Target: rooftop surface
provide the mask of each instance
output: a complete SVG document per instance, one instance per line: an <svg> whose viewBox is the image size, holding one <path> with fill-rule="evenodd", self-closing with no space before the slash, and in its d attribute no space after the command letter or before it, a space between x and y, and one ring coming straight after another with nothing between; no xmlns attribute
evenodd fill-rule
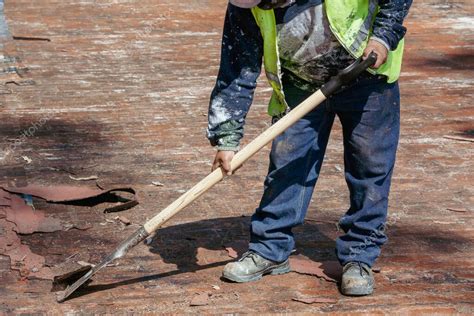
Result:
<svg viewBox="0 0 474 316"><path fill-rule="evenodd" d="M415 2L407 20L406 53L400 82L402 94L401 139L392 187L387 231L389 239L376 266L376 293L370 297L356 298L341 296L335 283L310 275L294 272L247 284L228 283L220 279L222 267L233 258L229 247L239 251L247 240L249 219L259 200L267 167L268 146L251 159L236 175L226 179L169 221L148 244L140 244L115 265L100 271L92 283L62 304L56 303L49 276L38 277L24 268L31 253L13 258L6 253L13 245L6 240L13 228L3 213L0 217L4 235L0 234L0 313L120 313L131 312L168 313L269 313L406 314L472 314L474 306L474 191L473 187L474 83L474 7L471 1L428 0ZM42 263L40 268L50 268L69 260L96 263L143 223L208 174L214 151L205 138L208 100L218 69L225 1L74 1L7 1L5 11L12 39L5 44L3 62L6 66L0 76L0 148L3 152L0 169L0 186L48 185L68 185L93 187L134 187L140 204L119 213L102 213L112 202L91 205L52 204L34 198L35 209L61 221L60 228L53 232L16 234L11 237L30 249ZM339 234L336 223L348 207L348 194L343 177L342 138L340 124L335 123L322 172L304 225L295 230L298 256L314 262L334 261L334 240ZM247 119L245 144L270 125L265 110L270 91L261 75L255 101ZM306 304L293 298L314 297L320 303Z"/></svg>

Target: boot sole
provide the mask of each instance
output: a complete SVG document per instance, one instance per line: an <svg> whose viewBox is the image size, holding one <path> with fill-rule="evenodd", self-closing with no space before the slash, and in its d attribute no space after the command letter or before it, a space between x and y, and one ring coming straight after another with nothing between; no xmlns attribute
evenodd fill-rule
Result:
<svg viewBox="0 0 474 316"><path fill-rule="evenodd" d="M350 296L364 296L369 295L373 293L373 286L369 288L366 287L362 288L363 287L359 288L355 287L356 288L341 288L341 291L343 295Z"/></svg>
<svg viewBox="0 0 474 316"><path fill-rule="evenodd" d="M223 277L228 280L239 283L243 283L248 282L260 280L264 275L279 275L284 274L290 272L290 267L289 262L288 260L278 265L270 267L265 270L251 275L245 276L239 276L223 272Z"/></svg>

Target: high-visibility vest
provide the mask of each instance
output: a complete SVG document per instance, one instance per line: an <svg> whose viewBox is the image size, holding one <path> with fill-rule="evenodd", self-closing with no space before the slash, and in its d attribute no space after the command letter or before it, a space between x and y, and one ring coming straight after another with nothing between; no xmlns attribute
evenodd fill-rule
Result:
<svg viewBox="0 0 474 316"><path fill-rule="evenodd" d="M325 0L324 5L329 22L330 29L341 45L355 58L362 56L370 36L371 30L375 16L379 9L377 0ZM251 10L262 35L264 51L264 66L267 79L272 87L273 91L268 108L268 114L272 116L279 116L287 110L287 106L281 81L281 69L277 38L277 29L275 15L273 10L264 10L254 6ZM394 82L399 78L402 61L404 45L404 40L402 39L394 51L389 51L386 62L376 70L372 69L367 70L373 74L386 75L388 84Z"/></svg>

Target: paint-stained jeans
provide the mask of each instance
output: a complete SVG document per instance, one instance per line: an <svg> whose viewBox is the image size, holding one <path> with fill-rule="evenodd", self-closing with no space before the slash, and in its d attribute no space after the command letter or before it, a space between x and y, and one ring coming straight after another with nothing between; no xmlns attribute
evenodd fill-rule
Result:
<svg viewBox="0 0 474 316"><path fill-rule="evenodd" d="M295 244L292 232L294 226L302 224L316 183L319 175L333 122L336 115L342 124L343 136L345 177L350 193L350 208L340 220L340 225L345 233L336 240L336 253L341 264L353 261L363 262L371 266L379 255L381 246L386 240L384 229L387 213L389 190L399 136L400 120L399 83L388 84L382 79L367 74L358 79L353 85L334 95L300 120L273 141L270 157L269 171L264 184L265 188L260 204L252 218L250 249L271 260L279 262L287 259ZM295 107L312 93L297 88L290 83L284 82L286 97L290 107Z"/></svg>

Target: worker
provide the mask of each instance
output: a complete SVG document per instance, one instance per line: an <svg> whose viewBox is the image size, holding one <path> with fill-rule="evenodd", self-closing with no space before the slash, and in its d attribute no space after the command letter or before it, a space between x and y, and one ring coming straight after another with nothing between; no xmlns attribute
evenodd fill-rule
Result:
<svg viewBox="0 0 474 316"><path fill-rule="evenodd" d="M272 144L268 173L265 180L263 196L251 220L249 248L238 261L226 264L222 277L235 282L247 282L257 280L268 274L282 274L290 271L288 258L295 245L292 228L303 223L321 168L332 125L337 115L342 127L344 154L344 173L350 195L350 207L338 223L344 234L336 239L336 255L343 268L340 290L345 295L358 296L371 294L375 286L371 269L387 239L384 231L387 215L389 191L399 137L400 121L400 99L398 82L404 45L403 38L406 32L403 22L411 5L412 0L246 0L230 0L225 17L219 74L210 98L207 137L217 150L212 169L221 168L227 174L232 174L231 161L243 137L245 119L251 103L263 60L266 76L273 89L268 111L274 122L315 92L334 75L360 57L365 58L373 51L378 55L374 65L351 84L342 88L276 138Z"/></svg>

